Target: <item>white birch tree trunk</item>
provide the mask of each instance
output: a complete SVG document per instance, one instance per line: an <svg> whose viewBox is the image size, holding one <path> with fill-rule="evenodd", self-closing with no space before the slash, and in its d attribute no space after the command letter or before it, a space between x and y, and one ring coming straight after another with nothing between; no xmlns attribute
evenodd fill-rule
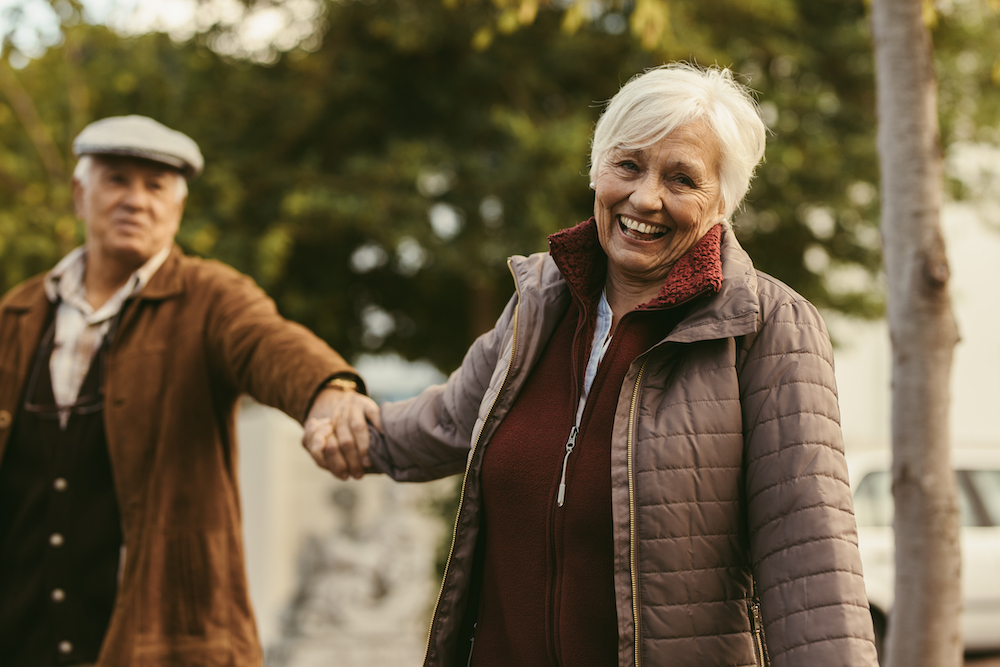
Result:
<svg viewBox="0 0 1000 667"><path fill-rule="evenodd" d="M959 517L954 476L950 464L949 421L951 364L958 333L947 288L950 274L940 222L943 169L937 115L936 84L931 39L923 19L922 0L872 0L872 20L876 67L878 138L882 185L882 231L888 286L888 317L892 348L892 434L896 561L895 604L889 624L886 661L888 667L958 667L962 664Z"/></svg>

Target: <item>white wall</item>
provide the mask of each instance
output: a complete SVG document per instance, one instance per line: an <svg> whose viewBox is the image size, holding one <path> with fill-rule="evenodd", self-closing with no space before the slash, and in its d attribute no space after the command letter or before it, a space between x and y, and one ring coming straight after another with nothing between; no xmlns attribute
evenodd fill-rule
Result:
<svg viewBox="0 0 1000 667"><path fill-rule="evenodd" d="M952 381L951 433L953 447L1000 447L1000 269L1000 228L984 222L980 209L970 204L949 203L942 211L942 220L952 274L951 292L962 339L955 351ZM891 363L888 329L884 322L858 322L827 315L828 326L839 345L835 352L844 436L847 450L890 447Z"/></svg>
<svg viewBox="0 0 1000 667"><path fill-rule="evenodd" d="M336 519L330 499L337 480L317 467L300 444L302 429L296 421L274 409L247 400L242 403L238 423L240 454L239 467L241 487L244 542L250 591L262 643L267 646L280 636L280 614L293 595L297 582L297 561L299 550L308 535L332 532Z"/></svg>
<svg viewBox="0 0 1000 667"><path fill-rule="evenodd" d="M276 664L293 665L329 664L330 652L337 653L340 666L396 664L401 653L422 655L426 618L437 586L432 574L434 551L442 527L436 519L428 516L427 500L445 488L439 485L400 485L381 475L343 482L317 467L301 444L302 428L296 421L278 411L245 398L241 405L237 426L240 449L239 468L247 574L261 642L267 650L279 647L283 654ZM430 384L443 381L444 376L427 363L410 364L397 357L362 357L355 365L365 379L370 394L379 402L411 396ZM298 602L314 617L329 616L330 624L316 638L302 637L290 647L285 626L292 619L287 614L305 575L314 577ZM335 572L306 572L303 566L307 543L321 551ZM391 599L375 601L370 590L373 575L390 588ZM412 553L400 554L394 567L385 566L385 559L403 542ZM395 613L384 608L387 603L395 607ZM369 622L374 615L380 622Z"/></svg>

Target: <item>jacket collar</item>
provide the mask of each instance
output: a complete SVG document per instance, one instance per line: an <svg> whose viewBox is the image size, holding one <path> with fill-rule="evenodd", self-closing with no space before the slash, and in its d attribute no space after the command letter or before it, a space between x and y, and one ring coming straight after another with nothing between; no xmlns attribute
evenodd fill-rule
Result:
<svg viewBox="0 0 1000 667"><path fill-rule="evenodd" d="M4 309L13 312L26 312L36 307L47 308L48 304L44 286L44 275L38 275L26 281L19 286L12 289L5 298Z"/></svg>
<svg viewBox="0 0 1000 667"><path fill-rule="evenodd" d="M167 258L138 295L140 299L161 300L177 296L184 292L184 287L180 265L185 256L179 246L174 244Z"/></svg>
<svg viewBox="0 0 1000 667"><path fill-rule="evenodd" d="M721 268L721 284L717 292L699 302L673 330L666 340L685 343L741 336L756 331L760 307L757 295L757 275L750 258L740 245L731 229L724 225L718 227L718 257ZM569 281L565 278L551 253L538 253L529 257L515 256L508 261L517 287L522 306L529 307L536 296L551 307L560 308L561 299L566 294ZM600 280L591 277L580 280L574 279L577 288L598 298L603 284L603 265L599 272ZM599 257L595 257L593 247L597 243L595 222L591 236L584 236L585 243L574 247L593 263L602 261ZM551 237L549 242L562 243L562 234L587 225L589 221Z"/></svg>
<svg viewBox="0 0 1000 667"><path fill-rule="evenodd" d="M568 229L555 233L549 237L550 254L567 282L573 295L586 304L595 304L605 284L608 259L599 242L596 219L592 218ZM655 298L639 308L645 310L671 308L703 294L713 294L720 291L723 281L723 273L720 255L720 242L723 225L713 227L672 267Z"/></svg>
<svg viewBox="0 0 1000 667"><path fill-rule="evenodd" d="M711 298L698 303L682 322L672 331L666 340L684 343L742 336L756 331L760 306L757 290L758 277L749 256L740 246L731 228L725 226L721 229L720 254L722 273L721 289Z"/></svg>
<svg viewBox="0 0 1000 667"><path fill-rule="evenodd" d="M184 289L180 265L184 256L179 246L175 244L166 259L139 294L137 298L156 300L170 298L183 293ZM36 307L46 308L48 300L45 287L45 274L30 279L9 294L4 309L16 312L24 312Z"/></svg>

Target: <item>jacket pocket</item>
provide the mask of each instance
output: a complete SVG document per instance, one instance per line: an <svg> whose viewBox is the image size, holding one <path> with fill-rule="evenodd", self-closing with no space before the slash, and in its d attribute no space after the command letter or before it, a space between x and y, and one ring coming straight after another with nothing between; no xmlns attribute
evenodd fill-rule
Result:
<svg viewBox="0 0 1000 667"><path fill-rule="evenodd" d="M754 599L747 599L747 605L755 657L755 664L761 667L768 667L770 664L767 651L762 618L760 610L760 604L758 600Z"/></svg>
<svg viewBox="0 0 1000 667"><path fill-rule="evenodd" d="M148 565L138 573L138 633L136 643L137 662L214 666L228 664L231 650L230 623L231 589L228 574L228 533L225 529L205 530L166 530L150 541L147 553Z"/></svg>

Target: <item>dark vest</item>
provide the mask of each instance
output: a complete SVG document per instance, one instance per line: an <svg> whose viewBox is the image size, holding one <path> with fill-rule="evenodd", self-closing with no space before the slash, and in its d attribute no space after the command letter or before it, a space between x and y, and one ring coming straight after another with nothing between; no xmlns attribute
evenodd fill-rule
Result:
<svg viewBox="0 0 1000 667"><path fill-rule="evenodd" d="M58 417L27 411L22 401L0 469L0 666L5 667L42 667L96 662L115 601L121 547L123 540L101 408L86 414L71 414L66 430L60 429ZM26 398L35 405L50 405L54 402L49 367L52 346L41 346L36 363L42 363L33 397ZM80 393L81 397L97 395L102 355L96 354Z"/></svg>

